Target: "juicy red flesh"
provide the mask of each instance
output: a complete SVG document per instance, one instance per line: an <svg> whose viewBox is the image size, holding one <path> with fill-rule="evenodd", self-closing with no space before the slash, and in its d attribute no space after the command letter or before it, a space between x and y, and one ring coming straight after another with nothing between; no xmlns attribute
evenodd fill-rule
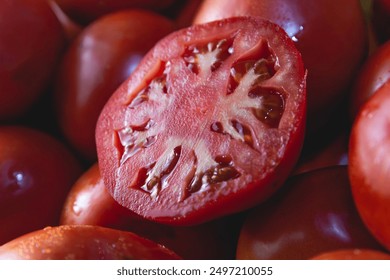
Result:
<svg viewBox="0 0 390 280"><path fill-rule="evenodd" d="M275 168L283 161L283 153L293 141L298 154L302 143L294 131L302 131L305 98L304 71L301 59L293 43L280 28L270 23L247 18L232 19L222 33L217 30L225 27L216 23L179 31L162 41L147 55L138 71L114 94L101 115L100 123L104 123L109 118L114 120L110 129L98 123L97 133L98 148L107 144L118 162L107 163L107 148L100 149L102 175L113 197L123 205L151 219L174 220L186 219L193 214L203 216L197 210L218 206L218 197L228 197L225 203L232 199L234 193L249 186L250 192L262 185L261 181L271 180ZM264 27L264 37L256 33L257 39L250 38L252 27L245 27L247 23ZM257 200L274 187L269 185L248 200ZM99 139L99 135L106 134L108 130L114 140ZM209 217L199 218L202 222L221 215L213 212ZM232 208L240 208L247 203L243 201ZM206 33L207 28L213 29L213 36ZM286 160L289 164L295 161L294 157ZM283 51L274 48L286 43L280 47ZM204 33L196 37L195 32ZM227 210L227 214L238 210Z"/></svg>
<svg viewBox="0 0 390 280"><path fill-rule="evenodd" d="M270 79L276 72L275 60L268 49L264 46L253 58L235 62L230 69L230 77L226 95L234 94L246 75L254 75L247 97L247 99L259 99L259 102L249 109L256 119L271 127L276 128L283 113L284 105L283 95L274 90L264 89L261 84L265 80ZM218 155L213 159L217 164L201 172L195 172L186 182L184 199L196 192L204 190L213 185L222 183L239 177L240 173L233 165L231 155ZM202 64L202 59L209 54L213 55L215 59L209 66L212 74L234 53L233 44L233 38L208 43L204 45L191 45L187 47L182 57L189 70L196 75L200 75L204 68ZM173 172L181 156L182 146L178 145L174 147L167 160L156 175L154 171L157 161L141 168L138 172L137 181L129 187L145 191L155 198L166 185L166 178ZM120 141L118 148L122 156L122 161L127 160L144 149L156 143L157 134L144 137L156 123L153 118L147 118L145 122L129 126L131 132L118 132ZM161 66L160 73L143 89L138 93L128 106L133 110L137 110L138 106L149 106L145 103L160 99L169 99L171 94L166 72L169 72L169 62L164 62ZM253 142L252 129L247 125L232 117L226 124L216 120L210 124L210 131L229 135L233 138L240 138L253 149ZM195 154L193 165L197 165L198 158ZM125 137L132 140L124 140ZM233 133L228 131L233 129ZM227 157L231 160L226 161Z"/></svg>

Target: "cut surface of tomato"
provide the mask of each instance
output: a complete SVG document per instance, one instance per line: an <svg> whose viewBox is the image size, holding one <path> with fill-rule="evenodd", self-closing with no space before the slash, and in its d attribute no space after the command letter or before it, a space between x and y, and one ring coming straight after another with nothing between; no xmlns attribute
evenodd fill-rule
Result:
<svg viewBox="0 0 390 280"><path fill-rule="evenodd" d="M199 223L242 210L257 204L273 193L289 174L299 155L303 139L306 103L305 80L306 76L302 60L292 41L280 27L268 21L246 17L238 17L195 26L175 32L160 41L145 57L140 65L113 95L104 108L97 123L96 138L99 162L103 179L111 194L120 204L149 219L165 223L184 224Z"/></svg>

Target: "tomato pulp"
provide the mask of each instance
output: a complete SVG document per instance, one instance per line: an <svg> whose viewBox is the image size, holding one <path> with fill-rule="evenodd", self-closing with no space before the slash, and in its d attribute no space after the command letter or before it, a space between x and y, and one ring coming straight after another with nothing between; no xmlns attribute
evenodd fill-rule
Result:
<svg viewBox="0 0 390 280"><path fill-rule="evenodd" d="M291 171L299 155L303 140L306 107L305 72L301 56L293 42L280 27L268 21L247 17L237 17L191 27L173 33L163 39L148 53L135 71L113 95L105 106L97 123L96 138L99 164L105 184L116 201L145 218L169 224L196 224L248 208L266 199L279 187Z"/></svg>

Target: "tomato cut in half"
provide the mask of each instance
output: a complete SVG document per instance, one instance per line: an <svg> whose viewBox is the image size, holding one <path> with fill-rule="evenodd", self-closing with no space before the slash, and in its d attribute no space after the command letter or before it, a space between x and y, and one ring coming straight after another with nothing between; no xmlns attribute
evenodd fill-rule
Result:
<svg viewBox="0 0 390 280"><path fill-rule="evenodd" d="M105 184L116 201L143 217L163 223L188 225L199 223L246 209L264 200L277 190L291 171L299 155L302 146L306 111L305 71L301 56L288 36L279 26L259 18L237 17L191 27L172 33L163 39L144 57L139 66L112 96L102 111L97 124L96 137L99 164Z"/></svg>

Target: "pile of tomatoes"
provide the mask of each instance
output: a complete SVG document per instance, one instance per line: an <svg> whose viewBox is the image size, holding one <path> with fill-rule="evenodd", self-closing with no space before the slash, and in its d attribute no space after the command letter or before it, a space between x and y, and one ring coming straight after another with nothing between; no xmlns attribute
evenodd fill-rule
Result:
<svg viewBox="0 0 390 280"><path fill-rule="evenodd" d="M192 0L136 1L114 0L1 0L0 5L0 259L390 259L390 132L390 0L303 1L299 0Z"/></svg>

